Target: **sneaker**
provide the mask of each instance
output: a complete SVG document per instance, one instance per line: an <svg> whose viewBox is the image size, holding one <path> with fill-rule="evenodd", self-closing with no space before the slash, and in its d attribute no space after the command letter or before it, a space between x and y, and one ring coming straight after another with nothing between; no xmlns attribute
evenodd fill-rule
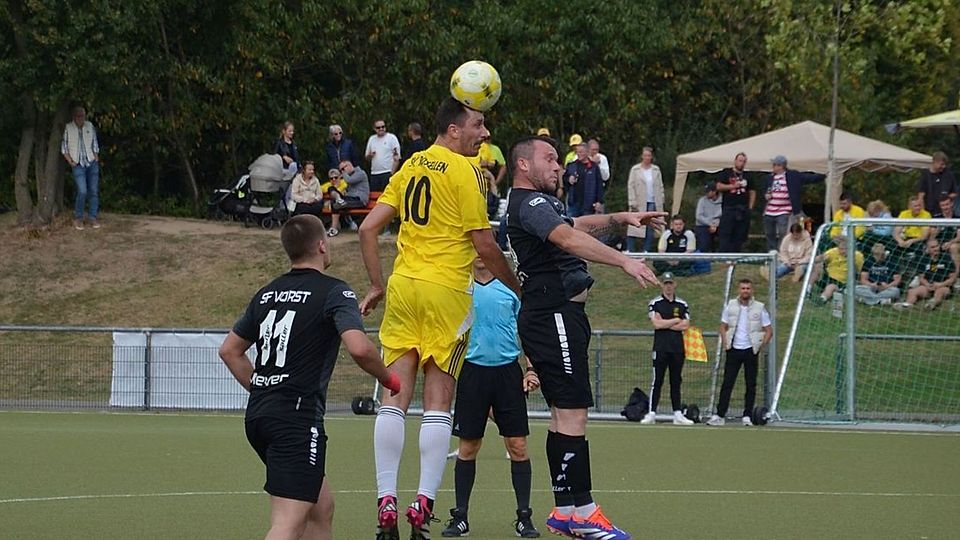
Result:
<svg viewBox="0 0 960 540"><path fill-rule="evenodd" d="M900 302L892 305L894 308L900 310L905 310L909 309L913 307L913 304L912 304L905 302Z"/></svg>
<svg viewBox="0 0 960 540"><path fill-rule="evenodd" d="M552 533L556 535L574 538L575 536L571 531L570 527L571 523L571 516L566 516L558 513L555 508L546 519L546 528Z"/></svg>
<svg viewBox="0 0 960 540"><path fill-rule="evenodd" d="M817 305L822 305L820 306L827 304L828 301L829 300L821 295L820 296L816 296L813 301Z"/></svg>
<svg viewBox="0 0 960 540"><path fill-rule="evenodd" d="M925 310L931 311L937 307L936 301L932 299L927 301L926 301L923 306Z"/></svg>
<svg viewBox="0 0 960 540"><path fill-rule="evenodd" d="M674 425L693 425L694 423L693 421L683 415L682 411L676 410L678 411L674 411L673 417L673 421L672 421Z"/></svg>
<svg viewBox="0 0 960 540"><path fill-rule="evenodd" d="M346 220L348 226L350 230L355 232L358 231L359 227L357 223L348 216Z"/></svg>
<svg viewBox="0 0 960 540"><path fill-rule="evenodd" d="M570 521L570 532L577 537L589 539L606 540L631 540L631 535L614 526L606 517L603 513L599 505L594 512L588 518L581 520L574 515Z"/></svg>
<svg viewBox="0 0 960 540"><path fill-rule="evenodd" d="M376 536L376 540L399 540L399 531L397 526L398 514L396 498L388 495L381 499L378 510L378 526Z"/></svg>
<svg viewBox="0 0 960 540"><path fill-rule="evenodd" d="M407 520L412 527L411 531L410 540L430 540L430 535L429 526L431 522L438 522L439 520L433 516L432 509L428 498L424 495L418 494L414 502L409 505L405 514Z"/></svg>
<svg viewBox="0 0 960 540"><path fill-rule="evenodd" d="M77 230L84 230L84 223L82 219L75 219L73 223L74 228Z"/></svg>
<svg viewBox="0 0 960 540"><path fill-rule="evenodd" d="M644 425L655 424L656 420L656 414L653 410L644 415L640 422L640 423Z"/></svg>
<svg viewBox="0 0 960 540"><path fill-rule="evenodd" d="M743 416L742 419L742 424L745 426L752 426L753 424L752 420L750 416Z"/></svg>
<svg viewBox="0 0 960 540"><path fill-rule="evenodd" d="M447 523L446 528L440 533L444 537L464 537L469 536L469 525L467 519L467 512L459 508L454 508L450 510L451 519Z"/></svg>
<svg viewBox="0 0 960 540"><path fill-rule="evenodd" d="M715 414L707 420L706 424L710 426L723 426L725 423L725 418L719 416Z"/></svg>
<svg viewBox="0 0 960 540"><path fill-rule="evenodd" d="M524 538L539 538L541 535L532 522L532 510L529 508L516 511L517 518L514 523L514 527L517 537Z"/></svg>
<svg viewBox="0 0 960 540"><path fill-rule="evenodd" d="M334 237L338 235L340 231L336 228L329 228L327 232L327 236L330 237Z"/></svg>
<svg viewBox="0 0 960 540"><path fill-rule="evenodd" d="M890 298L883 298L879 300L879 305L888 305L892 304L892 299Z"/></svg>
<svg viewBox="0 0 960 540"><path fill-rule="evenodd" d="M101 225L98 220L94 219L93 221L92 219L91 225L93 229L100 229L101 227Z"/></svg>

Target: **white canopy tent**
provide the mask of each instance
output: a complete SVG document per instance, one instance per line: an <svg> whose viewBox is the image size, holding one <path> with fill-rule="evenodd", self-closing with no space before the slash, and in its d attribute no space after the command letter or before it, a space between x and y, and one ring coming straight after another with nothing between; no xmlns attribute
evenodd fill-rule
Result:
<svg viewBox="0 0 960 540"><path fill-rule="evenodd" d="M743 152L748 156L746 171L771 171L770 160L777 155L785 155L788 160L788 168L798 170L829 174L828 155L829 127L810 121L805 121L787 127L717 146L678 156L673 194L672 214L678 213L688 173L695 171L715 173L732 166L736 153ZM841 191L843 175L848 170L855 168L871 172L890 171L904 172L908 170L928 168L931 162L931 156L837 129L835 133L834 149L836 177L828 180L833 198L838 198ZM825 201L827 208L832 208L836 201Z"/></svg>

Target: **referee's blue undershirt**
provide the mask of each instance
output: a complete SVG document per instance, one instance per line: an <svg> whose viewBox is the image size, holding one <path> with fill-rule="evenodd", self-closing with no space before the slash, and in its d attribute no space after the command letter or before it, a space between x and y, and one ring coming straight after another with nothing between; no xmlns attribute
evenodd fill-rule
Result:
<svg viewBox="0 0 960 540"><path fill-rule="evenodd" d="M476 281L473 293L474 320L471 332L466 360L474 364L488 367L505 365L517 360L521 352L517 330L517 317L520 307L520 302L517 295L496 278L485 284Z"/></svg>

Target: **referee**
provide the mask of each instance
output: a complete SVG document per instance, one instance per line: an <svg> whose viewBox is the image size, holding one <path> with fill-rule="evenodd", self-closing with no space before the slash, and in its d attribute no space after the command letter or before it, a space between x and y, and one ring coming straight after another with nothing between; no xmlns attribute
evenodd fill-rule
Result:
<svg viewBox="0 0 960 540"><path fill-rule="evenodd" d="M679 425L693 425L693 421L685 417L681 408L681 394L682 372L685 355L683 333L690 325L689 305L682 299L675 295L676 285L672 272L666 272L661 275L661 294L649 302L648 311L651 322L654 328L653 361L653 378L651 394L650 410L641 421L641 424L654 424L656 420L656 410L659 402L664 379L668 368L670 373L670 389L673 412L673 423Z"/></svg>
<svg viewBox="0 0 960 540"><path fill-rule="evenodd" d="M324 228L319 218L306 214L292 217L281 229L281 242L291 262L291 270L275 279L257 292L220 347L220 357L236 379L250 394L245 414L245 428L247 439L267 468L264 490L270 495L271 522L267 539L319 539L332 538L333 497L325 480L326 437L323 424L327 389L342 341L357 364L395 394L400 391L400 379L382 364L377 348L364 332L356 295L345 282L322 273L331 264ZM258 358L255 367L245 353L254 345Z"/></svg>
<svg viewBox="0 0 960 540"><path fill-rule="evenodd" d="M552 412L545 446L556 506L545 523L551 532L570 537L601 538L605 540L627 540L631 536L612 524L592 499L589 448L585 435L588 409L594 404L589 375L588 353L591 331L584 306L593 280L589 274L584 259L621 268L643 287L658 281L643 260L630 258L600 242L596 237L619 231L625 225L663 227L663 212L630 212L572 218L563 215L563 204L554 195L562 172L553 140L545 137L528 137L517 142L511 150L509 164L514 181L508 204L507 232L517 257L523 292L518 327L523 348L540 378L542 393Z"/></svg>

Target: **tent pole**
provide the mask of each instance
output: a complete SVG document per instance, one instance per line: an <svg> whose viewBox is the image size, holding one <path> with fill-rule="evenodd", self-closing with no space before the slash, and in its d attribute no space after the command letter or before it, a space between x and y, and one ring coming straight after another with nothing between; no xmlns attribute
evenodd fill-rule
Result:
<svg viewBox="0 0 960 540"><path fill-rule="evenodd" d="M831 221L833 204L839 193L834 194L833 185L835 181L835 153L834 144L838 110L839 73L840 73L839 60L841 18L841 6L839 0L835 2L836 18L834 37L833 76L831 118L828 147L828 176L826 188L824 210L824 223Z"/></svg>

